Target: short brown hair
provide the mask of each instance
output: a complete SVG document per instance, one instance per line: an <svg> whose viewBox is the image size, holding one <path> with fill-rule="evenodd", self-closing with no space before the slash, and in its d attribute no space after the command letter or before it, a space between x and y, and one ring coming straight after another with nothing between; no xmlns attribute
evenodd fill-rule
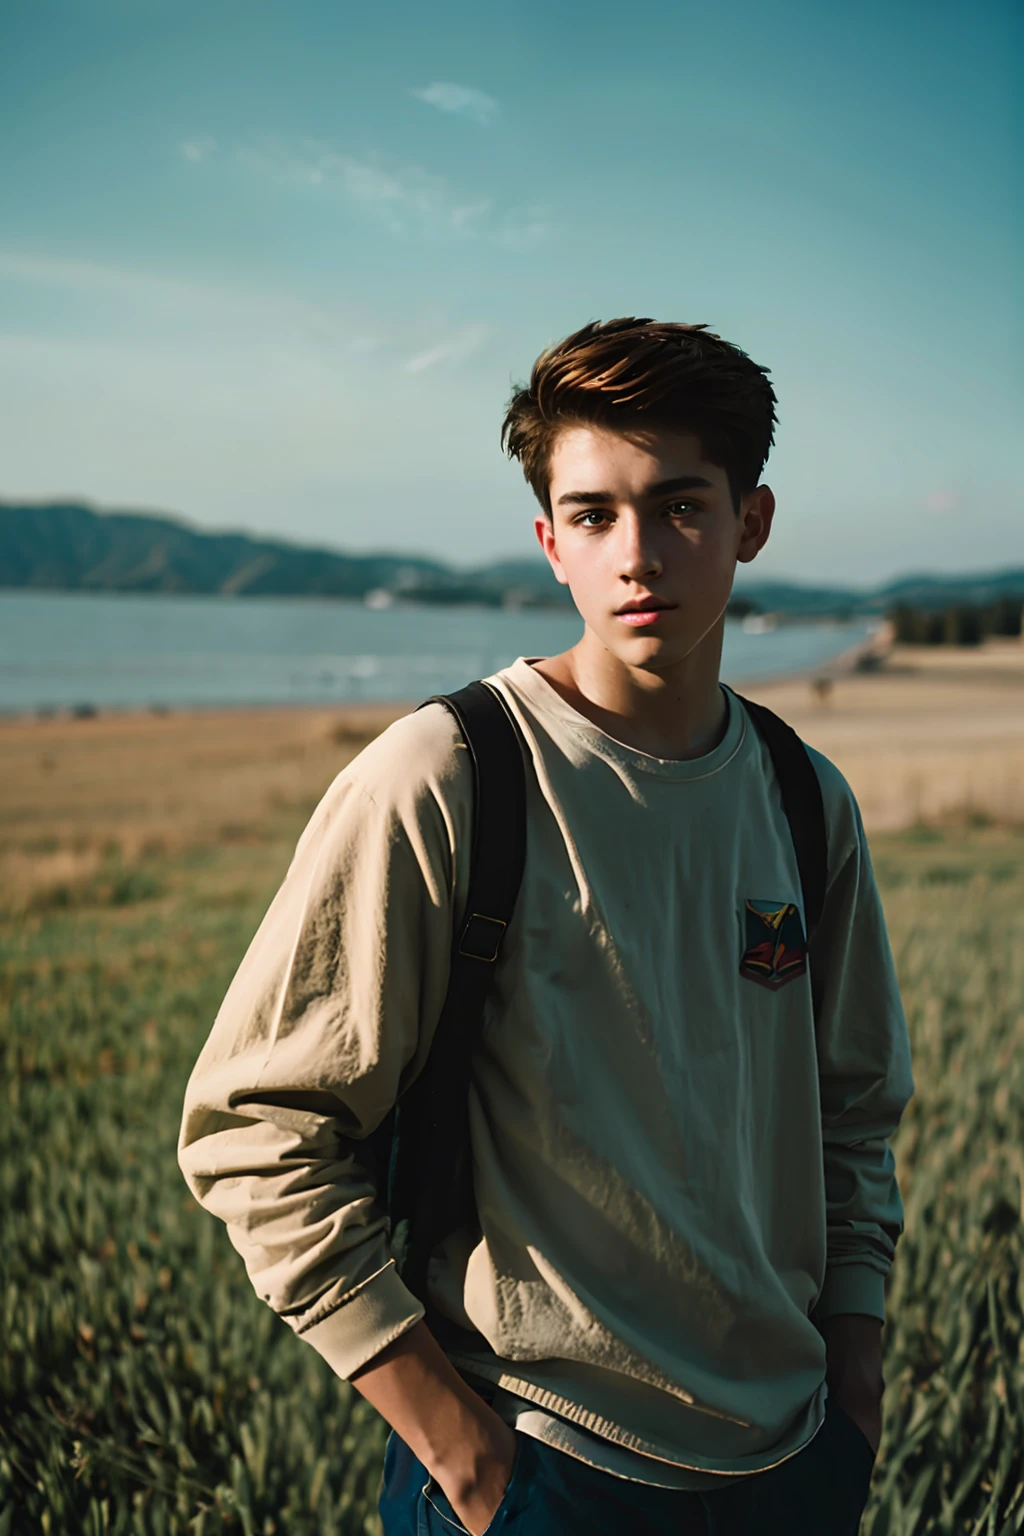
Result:
<svg viewBox="0 0 1024 1536"><path fill-rule="evenodd" d="M663 323L647 318L626 317L603 322L592 322L542 353L533 366L529 386L516 388L509 401L502 429L502 447L518 461L537 498L550 516L550 457L557 434L567 426L590 425L626 430L650 427L696 433L706 458L726 471L734 502L757 485L774 438L776 396L764 368L702 324Z"/></svg>

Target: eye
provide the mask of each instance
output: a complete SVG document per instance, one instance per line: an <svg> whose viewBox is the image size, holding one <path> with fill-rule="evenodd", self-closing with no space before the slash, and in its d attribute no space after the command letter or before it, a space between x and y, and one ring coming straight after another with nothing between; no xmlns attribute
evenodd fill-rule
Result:
<svg viewBox="0 0 1024 1536"><path fill-rule="evenodd" d="M673 516L677 515L685 516L700 510L700 504L689 500L678 500L670 503L666 506L665 510Z"/></svg>
<svg viewBox="0 0 1024 1536"><path fill-rule="evenodd" d="M586 527L596 527L602 522L607 520L607 514L599 510L589 510L581 513L574 519L574 523L579 526ZM596 519L598 522L589 522L588 519Z"/></svg>

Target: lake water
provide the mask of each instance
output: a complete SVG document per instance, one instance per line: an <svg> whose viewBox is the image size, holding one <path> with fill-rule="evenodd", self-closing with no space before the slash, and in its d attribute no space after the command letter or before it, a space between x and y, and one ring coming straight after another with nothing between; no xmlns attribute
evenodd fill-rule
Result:
<svg viewBox="0 0 1024 1536"><path fill-rule="evenodd" d="M535 610L405 607L374 610L357 603L313 600L6 592L0 592L0 713L50 708L179 706L417 700L496 671L520 655L547 655L566 649L580 636L581 622L574 614ZM867 633L864 624L790 625L758 635L730 622L726 633L723 673L727 681L751 680L814 668L841 654Z"/></svg>

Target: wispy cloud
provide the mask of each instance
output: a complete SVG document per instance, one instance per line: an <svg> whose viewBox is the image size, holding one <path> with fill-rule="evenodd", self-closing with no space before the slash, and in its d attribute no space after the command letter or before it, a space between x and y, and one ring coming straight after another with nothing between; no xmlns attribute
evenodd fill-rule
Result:
<svg viewBox="0 0 1024 1536"><path fill-rule="evenodd" d="M292 374L319 368L344 374L348 366L420 374L444 362L457 362L473 356L491 333L482 323L450 327L447 318L435 316L428 329L420 329L415 342L421 349L411 356L408 327L389 316L378 316L379 326L371 330L362 306L338 306L334 300L322 305L296 294L110 264L0 245L0 324L2 328L7 284L58 292L72 303L76 322L67 335L19 333L21 349L48 356L62 346L83 354L105 346L113 357L128 348L133 356L185 356L194 369L200 351L221 356L273 356L279 373L281 357L290 357ZM0 335L0 343L8 349L14 342ZM440 329L442 339L427 345Z"/></svg>
<svg viewBox="0 0 1024 1536"><path fill-rule="evenodd" d="M489 331L487 326L476 325L463 328L432 348L410 357L403 365L406 372L415 374L426 371L445 361L462 361L474 354L487 338Z"/></svg>
<svg viewBox="0 0 1024 1536"><path fill-rule="evenodd" d="M242 167L291 183L341 192L347 200L365 209L397 235L456 233L472 233L476 222L491 209L489 200L465 203L455 198L444 178L416 164L381 155L353 156L319 142L307 141L298 146L265 145L238 149L235 158Z"/></svg>
<svg viewBox="0 0 1024 1536"><path fill-rule="evenodd" d="M181 155L187 160L194 163L199 163L209 158L216 148L216 141L209 137L195 137L184 140L179 146Z"/></svg>
<svg viewBox="0 0 1024 1536"><path fill-rule="evenodd" d="M30 249L0 246L0 279L62 290L82 299L130 301L150 310L190 312L206 321L211 314L248 323L261 314L284 326L298 327L324 323L328 317L322 309L297 298L203 278L130 267Z"/></svg>
<svg viewBox="0 0 1024 1536"><path fill-rule="evenodd" d="M75 334L127 335L162 340L180 338L183 344L195 347L197 336L220 345L254 341L295 344L321 350L334 357L363 356L389 347L380 337L369 333L361 310L282 290L238 282L226 283L204 276L130 267L15 247L0 246L0 316L6 284L61 292L74 304ZM395 345L392 341L389 352L397 361Z"/></svg>
<svg viewBox="0 0 1024 1536"><path fill-rule="evenodd" d="M428 86L414 89L411 94L421 101L441 111L463 117L483 126L489 125L498 114L499 106L496 100L479 89L450 82L432 82Z"/></svg>
<svg viewBox="0 0 1024 1536"><path fill-rule="evenodd" d="M551 235L553 227L542 208L512 210L502 218L492 237L495 244L514 251L527 251L543 243Z"/></svg>
<svg viewBox="0 0 1024 1536"><path fill-rule="evenodd" d="M63 289L79 296L121 297L130 296L146 300L217 306L237 295L237 290L214 284L72 256L51 254L31 249L0 247L0 279Z"/></svg>
<svg viewBox="0 0 1024 1536"><path fill-rule="evenodd" d="M327 157L327 170L336 174L349 198L375 215L397 234L416 232L431 234L448 233L468 235L476 233L482 220L491 213L491 199L458 200L445 179L414 163L395 162L379 155L360 159L349 156Z"/></svg>
<svg viewBox="0 0 1024 1536"><path fill-rule="evenodd" d="M277 143L240 147L232 157L241 168L294 185L318 188L339 194L389 229L395 236L426 239L480 239L509 249L524 250L541 243L551 231L541 209L500 208L490 196L465 198L459 195L446 178L418 164L379 153L352 155L319 141L305 141L293 147Z"/></svg>
<svg viewBox="0 0 1024 1536"><path fill-rule="evenodd" d="M960 508L962 499L958 492L951 488L934 488L924 495L921 501L922 509L931 514L947 514L955 512Z"/></svg>

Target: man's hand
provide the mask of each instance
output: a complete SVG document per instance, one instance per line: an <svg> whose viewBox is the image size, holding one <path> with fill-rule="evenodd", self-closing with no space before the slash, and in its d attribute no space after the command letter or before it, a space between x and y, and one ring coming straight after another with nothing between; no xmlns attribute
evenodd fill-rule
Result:
<svg viewBox="0 0 1024 1536"><path fill-rule="evenodd" d="M826 1344L826 1379L830 1396L861 1429L876 1455L881 1438L884 1383L882 1371L882 1324L877 1318L856 1314L842 1314L823 1320L819 1327Z"/></svg>
<svg viewBox="0 0 1024 1536"><path fill-rule="evenodd" d="M507 1490L516 1452L516 1433L462 1380L424 1324L420 1321L352 1376L352 1383L401 1437L440 1486L460 1521L473 1536L483 1536Z"/></svg>

